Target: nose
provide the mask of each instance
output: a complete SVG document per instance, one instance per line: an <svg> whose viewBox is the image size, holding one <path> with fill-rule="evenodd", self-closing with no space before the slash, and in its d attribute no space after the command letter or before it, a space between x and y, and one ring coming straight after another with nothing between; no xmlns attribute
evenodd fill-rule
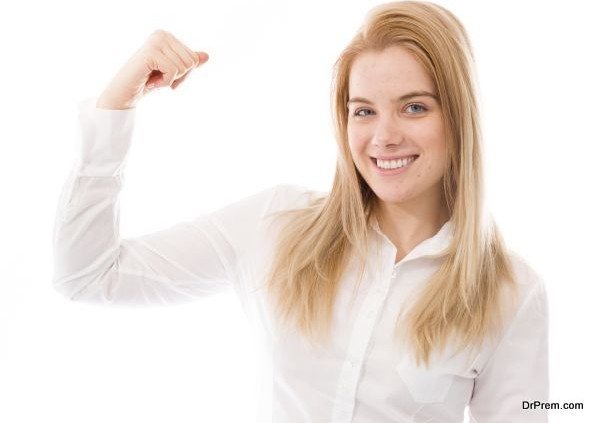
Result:
<svg viewBox="0 0 600 423"><path fill-rule="evenodd" d="M402 140L402 134L398 122L396 122L394 116L383 116L383 113L378 120L372 138L374 146L378 148L383 148L393 146L399 144Z"/></svg>

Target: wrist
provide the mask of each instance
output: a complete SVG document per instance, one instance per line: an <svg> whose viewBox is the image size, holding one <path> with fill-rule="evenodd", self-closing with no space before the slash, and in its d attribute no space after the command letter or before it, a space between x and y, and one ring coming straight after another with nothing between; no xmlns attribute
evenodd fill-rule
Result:
<svg viewBox="0 0 600 423"><path fill-rule="evenodd" d="M122 110L129 109L134 107L134 105L128 102L121 100L115 99L108 95L102 94L98 99L96 103L96 108L106 109L111 110Z"/></svg>

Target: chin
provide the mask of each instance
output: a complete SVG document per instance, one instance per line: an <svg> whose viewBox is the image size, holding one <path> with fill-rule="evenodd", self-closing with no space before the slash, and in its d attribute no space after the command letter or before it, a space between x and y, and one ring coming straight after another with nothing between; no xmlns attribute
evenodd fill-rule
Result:
<svg viewBox="0 0 600 423"><path fill-rule="evenodd" d="M403 191L405 190L392 187L379 187L371 185L372 189L379 200L388 203L402 203L410 199L410 194Z"/></svg>

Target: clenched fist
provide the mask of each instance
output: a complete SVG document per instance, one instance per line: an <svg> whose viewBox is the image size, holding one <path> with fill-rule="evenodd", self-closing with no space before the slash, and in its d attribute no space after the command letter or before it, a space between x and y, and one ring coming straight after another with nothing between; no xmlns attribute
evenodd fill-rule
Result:
<svg viewBox="0 0 600 423"><path fill-rule="evenodd" d="M96 104L97 108L120 110L134 107L138 100L151 90L159 87L170 86L174 89L185 79L191 70L205 63L208 59L208 54L204 52L194 52L167 31L161 30L155 30L148 38L144 44L125 64L114 77L98 99Z"/></svg>

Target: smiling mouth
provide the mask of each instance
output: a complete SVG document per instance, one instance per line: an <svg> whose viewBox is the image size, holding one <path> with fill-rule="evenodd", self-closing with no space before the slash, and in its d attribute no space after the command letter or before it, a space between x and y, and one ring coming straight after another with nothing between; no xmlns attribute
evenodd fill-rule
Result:
<svg viewBox="0 0 600 423"><path fill-rule="evenodd" d="M387 169L378 167L377 164L377 159L373 157L370 157L370 159L374 165L380 169L385 170L390 170L392 169ZM413 156L408 156L410 157L414 157L414 159L407 164L410 164L415 161L421 156L419 155L415 155Z"/></svg>

